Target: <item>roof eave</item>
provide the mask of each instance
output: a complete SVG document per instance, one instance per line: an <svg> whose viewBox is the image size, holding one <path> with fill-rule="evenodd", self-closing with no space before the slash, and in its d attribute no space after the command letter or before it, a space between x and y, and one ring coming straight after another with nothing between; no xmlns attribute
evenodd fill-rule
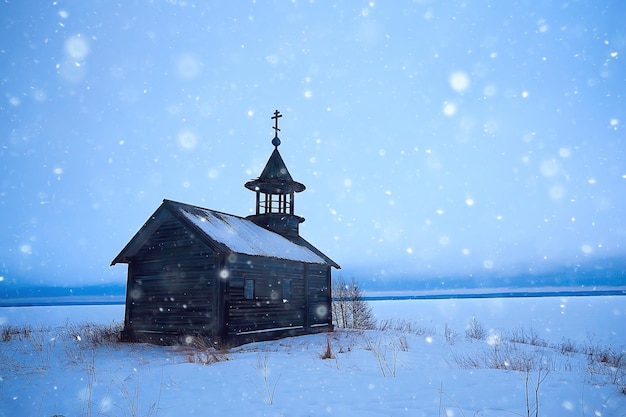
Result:
<svg viewBox="0 0 626 417"><path fill-rule="evenodd" d="M298 235L298 236L290 240L294 243L298 245L307 247L308 249L312 251L317 255L324 260L326 264L337 269L341 269L340 265L338 264L309 242L302 237Z"/></svg>

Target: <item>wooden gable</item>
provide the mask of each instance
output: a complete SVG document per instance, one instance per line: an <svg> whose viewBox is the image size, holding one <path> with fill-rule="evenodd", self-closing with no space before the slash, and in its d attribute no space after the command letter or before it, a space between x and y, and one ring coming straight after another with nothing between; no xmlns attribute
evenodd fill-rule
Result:
<svg viewBox="0 0 626 417"><path fill-rule="evenodd" d="M238 253L253 256L259 256L315 264L322 264L340 268L337 264L301 237L290 239L262 227L247 219L232 215L169 200L164 200L162 204L110 264L129 263L130 259L138 254L142 247L153 239L153 235L165 223L174 221L180 223L188 232L190 237L203 243L217 254Z"/></svg>

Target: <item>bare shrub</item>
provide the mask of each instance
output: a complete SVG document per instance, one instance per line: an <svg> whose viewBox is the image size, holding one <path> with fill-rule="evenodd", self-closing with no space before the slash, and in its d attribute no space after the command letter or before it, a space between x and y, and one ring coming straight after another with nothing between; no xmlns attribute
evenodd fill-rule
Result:
<svg viewBox="0 0 626 417"><path fill-rule="evenodd" d="M531 327L528 331L523 328L518 328L508 332L506 337L512 342L530 345L534 346L547 347L548 343L538 335L536 331Z"/></svg>
<svg viewBox="0 0 626 417"><path fill-rule="evenodd" d="M372 310L368 303L363 298L362 291L353 277L350 283L345 282L340 275L335 281L332 288L332 306L333 322L338 328L369 329L373 329L376 325L376 320Z"/></svg>
<svg viewBox="0 0 626 417"><path fill-rule="evenodd" d="M444 327L444 337L447 343L451 345L453 345L459 338L459 337L458 333L454 330L446 323Z"/></svg>
<svg viewBox="0 0 626 417"><path fill-rule="evenodd" d="M486 338L487 332L483 326L477 318L474 315L467 326L465 330L466 338L469 340L473 339L478 340L482 340Z"/></svg>
<svg viewBox="0 0 626 417"><path fill-rule="evenodd" d="M575 342L569 339L563 339L561 343L560 344L556 346L556 350L558 350L562 355L578 353L579 349Z"/></svg>

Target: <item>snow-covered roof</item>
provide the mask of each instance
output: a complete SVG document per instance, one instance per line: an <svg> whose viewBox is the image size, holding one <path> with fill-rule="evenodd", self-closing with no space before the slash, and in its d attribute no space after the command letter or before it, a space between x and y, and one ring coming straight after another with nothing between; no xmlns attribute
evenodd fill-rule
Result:
<svg viewBox="0 0 626 417"><path fill-rule="evenodd" d="M299 237L290 240L279 234L266 229L245 218L208 209L164 199L163 203L112 262L112 265L119 263L128 263L132 257L136 254L158 229L163 222L174 217L191 229L195 229L198 237L219 253L233 253L274 258L300 262L329 265L339 268L340 267L305 240Z"/></svg>
<svg viewBox="0 0 626 417"><path fill-rule="evenodd" d="M278 234L261 227L247 219L236 216L207 209L177 203L173 206L193 224L213 240L222 244L229 248L232 252L250 255L271 257L310 263L326 264L325 260L306 247L298 245Z"/></svg>

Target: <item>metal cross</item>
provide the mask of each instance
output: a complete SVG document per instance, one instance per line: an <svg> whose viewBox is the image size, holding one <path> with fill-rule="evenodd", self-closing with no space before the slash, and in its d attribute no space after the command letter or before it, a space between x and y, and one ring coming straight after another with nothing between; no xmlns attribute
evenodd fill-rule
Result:
<svg viewBox="0 0 626 417"><path fill-rule="evenodd" d="M278 133L280 130L278 127L278 119L282 116L278 110L277 109L274 113L274 116L270 118L274 120L275 120L275 125L273 128L275 131L275 137L278 137Z"/></svg>

